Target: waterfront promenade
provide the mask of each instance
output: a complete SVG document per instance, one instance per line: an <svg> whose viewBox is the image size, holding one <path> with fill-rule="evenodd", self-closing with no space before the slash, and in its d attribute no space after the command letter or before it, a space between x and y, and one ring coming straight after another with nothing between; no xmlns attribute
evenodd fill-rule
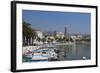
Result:
<svg viewBox="0 0 100 73"><path fill-rule="evenodd" d="M65 43L55 43L43 44L38 45L34 46L23 46L23 54L28 53L26 52L31 51L38 50L44 48L48 48L53 47L53 48L59 45L75 45L75 42L69 42Z"/></svg>

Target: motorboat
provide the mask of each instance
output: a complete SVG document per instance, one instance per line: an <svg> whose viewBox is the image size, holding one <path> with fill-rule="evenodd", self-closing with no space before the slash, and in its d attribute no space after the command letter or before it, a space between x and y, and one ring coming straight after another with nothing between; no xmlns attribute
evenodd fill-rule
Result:
<svg viewBox="0 0 100 73"><path fill-rule="evenodd" d="M47 51L37 50L33 52L32 60L48 60L48 56Z"/></svg>

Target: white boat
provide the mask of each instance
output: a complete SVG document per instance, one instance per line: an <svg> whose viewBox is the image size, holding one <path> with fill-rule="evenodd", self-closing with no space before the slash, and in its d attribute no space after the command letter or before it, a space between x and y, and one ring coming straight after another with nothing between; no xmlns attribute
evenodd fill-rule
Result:
<svg viewBox="0 0 100 73"><path fill-rule="evenodd" d="M36 50L38 51L34 51L34 53L32 57L32 60L48 60L48 55L46 51Z"/></svg>
<svg viewBox="0 0 100 73"><path fill-rule="evenodd" d="M57 59L57 54L54 50L54 49L47 50L49 49L47 48L43 49L39 49L34 51L33 52L32 60L44 60Z"/></svg>
<svg viewBox="0 0 100 73"><path fill-rule="evenodd" d="M24 56L28 58L32 58L32 53L28 53L24 54Z"/></svg>
<svg viewBox="0 0 100 73"><path fill-rule="evenodd" d="M48 57L46 56L38 55L34 55L32 58L32 60L48 60Z"/></svg>
<svg viewBox="0 0 100 73"><path fill-rule="evenodd" d="M55 53L55 52L52 48L48 53L49 60L50 59L57 59L57 53Z"/></svg>

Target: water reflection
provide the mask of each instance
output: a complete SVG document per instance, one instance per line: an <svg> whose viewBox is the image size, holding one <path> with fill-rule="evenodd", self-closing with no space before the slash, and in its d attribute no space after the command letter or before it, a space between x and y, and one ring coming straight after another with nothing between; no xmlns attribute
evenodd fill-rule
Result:
<svg viewBox="0 0 100 73"><path fill-rule="evenodd" d="M69 45L65 46L67 45L61 46L58 47L59 51L60 51L58 55L59 59L57 59L61 61L64 60L80 60L91 59L91 55L90 42L85 42L87 43L77 43L73 45Z"/></svg>

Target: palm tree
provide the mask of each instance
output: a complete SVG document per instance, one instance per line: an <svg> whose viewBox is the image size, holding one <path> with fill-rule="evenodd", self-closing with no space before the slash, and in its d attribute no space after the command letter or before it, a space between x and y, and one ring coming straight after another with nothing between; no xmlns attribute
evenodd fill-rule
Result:
<svg viewBox="0 0 100 73"><path fill-rule="evenodd" d="M27 45L28 43L28 28L29 24L27 24L24 20L23 23L23 27L22 25L23 29L23 45Z"/></svg>
<svg viewBox="0 0 100 73"><path fill-rule="evenodd" d="M38 42L42 41L41 40L41 38L39 37L37 37Z"/></svg>
<svg viewBox="0 0 100 73"><path fill-rule="evenodd" d="M34 29L33 31L32 40L32 46L35 38L36 40L37 35Z"/></svg>
<svg viewBox="0 0 100 73"><path fill-rule="evenodd" d="M28 35L29 45L32 44L31 39L31 37L33 41L34 35L35 31L34 33L33 30L31 27L28 29Z"/></svg>
<svg viewBox="0 0 100 73"><path fill-rule="evenodd" d="M32 29L30 25L32 25L24 21L23 22L23 45L28 45L33 44L33 40L37 37L36 36L35 30ZM31 41L31 37L32 39L32 44ZM25 39L26 37L26 41Z"/></svg>

